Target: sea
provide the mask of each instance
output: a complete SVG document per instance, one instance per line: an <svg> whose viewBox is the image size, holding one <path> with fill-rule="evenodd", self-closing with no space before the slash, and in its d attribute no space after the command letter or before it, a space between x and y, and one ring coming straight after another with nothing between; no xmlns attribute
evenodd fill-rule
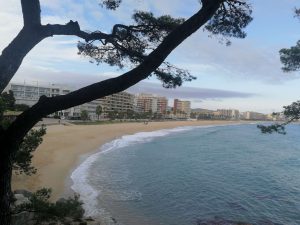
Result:
<svg viewBox="0 0 300 225"><path fill-rule="evenodd" d="M278 224L287 225L300 225L300 124L288 125L286 135L276 134L262 134L257 128L256 124L230 125L187 127L181 127L150 132L143 132L125 136L103 145L99 151L85 159L73 172L71 176L73 182L72 189L80 195L83 202L86 216L103 218L106 224L139 225L193 225L209 223L214 224L231 224L230 221L238 221L266 225Z"/></svg>

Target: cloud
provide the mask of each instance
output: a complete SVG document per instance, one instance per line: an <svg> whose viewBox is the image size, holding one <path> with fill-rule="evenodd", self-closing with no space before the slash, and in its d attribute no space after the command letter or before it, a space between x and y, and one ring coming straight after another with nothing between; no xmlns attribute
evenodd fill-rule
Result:
<svg viewBox="0 0 300 225"><path fill-rule="evenodd" d="M14 78L13 82L39 83L40 85L57 84L67 85L73 88L73 89L77 89L109 78L115 77L120 74L114 72L110 72L95 74L91 74L77 73L65 71L66 72L59 71L46 67L31 67L23 66ZM218 89L214 89L191 87L180 87L176 89L167 89L162 87L160 83L156 83L147 81L143 81L130 88L126 91L136 94L137 93L151 93L173 99L174 98L188 99L193 100L199 102L203 100L210 100L238 98L250 98L256 95L251 93L232 91Z"/></svg>
<svg viewBox="0 0 300 225"><path fill-rule="evenodd" d="M18 33L22 27L23 25L23 21L21 9L20 4L21 6L20 1L9 1L0 0L1 9L0 12L0 19L1 17L0 24L0 51L9 44Z"/></svg>
<svg viewBox="0 0 300 225"><path fill-rule="evenodd" d="M67 71L56 70L55 68L39 66L34 66L26 65L20 68L20 69L14 77L12 81L15 82L38 83L46 85L50 84L60 84L67 85L75 89L92 84L93 83L101 81L110 78L114 77L118 74L112 72L92 73L79 73Z"/></svg>
<svg viewBox="0 0 300 225"><path fill-rule="evenodd" d="M246 39L244 40L234 40L232 45L228 47L219 43L215 38L209 38L207 33L202 33L198 32L186 41L175 51L173 56L174 62L190 70L195 74L203 74L213 76L227 76L225 77L241 80L256 80L269 83L280 83L287 80L299 78L299 77L296 73L286 74L281 71L281 64L278 51L279 51L280 47L276 46L265 47Z"/></svg>
<svg viewBox="0 0 300 225"><path fill-rule="evenodd" d="M178 98L183 99L198 100L217 99L240 98L249 98L254 96L256 95L252 93L248 93L232 91L216 89L201 88L193 87L180 87L176 89L167 89L162 87L161 84L149 82L144 81L128 89L128 91L132 92L133 93L153 93L170 98Z"/></svg>

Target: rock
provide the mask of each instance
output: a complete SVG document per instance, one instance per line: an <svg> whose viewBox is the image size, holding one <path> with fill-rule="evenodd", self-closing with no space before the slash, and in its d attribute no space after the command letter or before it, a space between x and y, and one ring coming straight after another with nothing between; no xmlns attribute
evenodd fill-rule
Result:
<svg viewBox="0 0 300 225"><path fill-rule="evenodd" d="M73 219L68 217L65 217L63 220L63 224L66 225L72 225L73 223Z"/></svg>
<svg viewBox="0 0 300 225"><path fill-rule="evenodd" d="M15 194L14 196L15 200L14 205L17 206L21 205L22 204L28 204L30 203L29 199L22 194Z"/></svg>
<svg viewBox="0 0 300 225"><path fill-rule="evenodd" d="M20 190L16 190L12 193L17 194L21 194L26 197L29 198L32 196L32 193L28 191L23 189L18 189Z"/></svg>
<svg viewBox="0 0 300 225"><path fill-rule="evenodd" d="M35 225L36 223L37 222L33 220L34 218L34 213L30 212L23 212L13 215L12 216L12 220L11 224L14 225L25 225L23 224L30 225Z"/></svg>
<svg viewBox="0 0 300 225"><path fill-rule="evenodd" d="M94 221L94 219L90 217L85 218L86 221Z"/></svg>

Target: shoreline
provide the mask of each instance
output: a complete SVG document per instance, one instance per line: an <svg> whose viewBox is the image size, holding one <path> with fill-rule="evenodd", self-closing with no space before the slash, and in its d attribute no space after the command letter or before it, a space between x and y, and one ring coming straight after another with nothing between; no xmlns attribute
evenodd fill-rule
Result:
<svg viewBox="0 0 300 225"><path fill-rule="evenodd" d="M62 197L67 196L74 192L71 188L72 183L71 174L83 161L93 154L100 151L101 147L105 144L113 140L121 137L125 135L130 135L142 132L147 132L186 126L228 125L233 124L245 124L245 122L239 121L218 121L203 120L199 121L178 121L156 122L151 122L146 125L142 123L124 123L97 125L72 125L68 126L60 125L54 125L47 127L47 133L44 137L44 141L38 148L34 154L32 162L37 169L37 174L31 176L19 175L17 176L13 175L12 185L13 189L26 189L30 191L34 191L43 187L52 188L52 200L56 200Z"/></svg>

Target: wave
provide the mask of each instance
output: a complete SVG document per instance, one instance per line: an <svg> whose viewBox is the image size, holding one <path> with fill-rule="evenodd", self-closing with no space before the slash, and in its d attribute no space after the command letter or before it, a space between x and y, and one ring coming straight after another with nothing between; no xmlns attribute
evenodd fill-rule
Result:
<svg viewBox="0 0 300 225"><path fill-rule="evenodd" d="M171 129L164 129L155 131L147 132L141 132L131 135L125 135L119 138L105 144L100 148L98 152L90 156L82 163L72 172L71 177L73 184L70 188L80 195L80 198L83 202L83 206L85 210L85 216L93 217L97 218L102 217L107 217L111 218L108 213L103 209L98 207L97 198L101 193L101 190L96 190L89 182L89 172L94 162L96 162L99 157L101 157L101 154L105 154L113 150L119 149L125 147L137 144L149 142L156 138L166 136L175 133L183 132L201 128L207 128L224 126L241 125L239 124L231 124L227 125L218 125L196 126L187 126L179 127Z"/></svg>

